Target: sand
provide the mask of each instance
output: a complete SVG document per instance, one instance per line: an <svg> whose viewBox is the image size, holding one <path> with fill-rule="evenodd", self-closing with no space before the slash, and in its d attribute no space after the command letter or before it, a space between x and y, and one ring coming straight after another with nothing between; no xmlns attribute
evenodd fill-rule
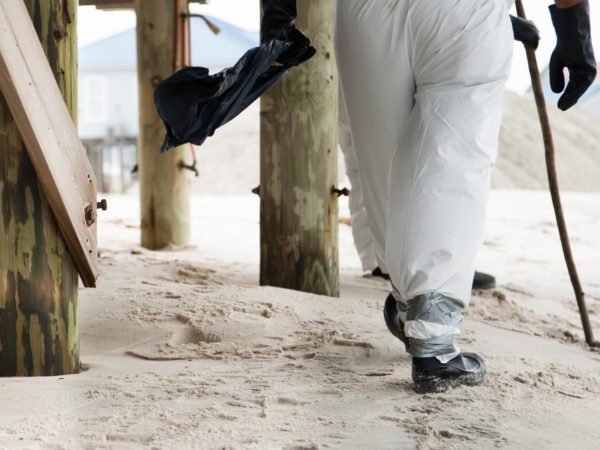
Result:
<svg viewBox="0 0 600 450"><path fill-rule="evenodd" d="M463 348L480 352L489 364L487 384L478 388L458 388L445 394L418 396L410 388L410 359L384 326L381 309L389 288L385 282L363 277L348 226L340 225L342 297L338 299L258 286L258 199L250 195L194 197L192 245L153 253L140 248L136 197L109 196L110 210L100 217L101 276L98 289L80 291L81 356L86 370L78 375L40 379L5 379L0 382L0 448L103 449L315 449L336 448L367 449L598 448L600 441L600 354L589 352L582 343L577 313L555 233L549 200L545 192L495 191L492 196L489 227L478 267L498 275L499 288L475 296L460 340ZM600 335L600 294L597 223L600 219L600 194L566 194L565 204L594 324Z"/></svg>
<svg viewBox="0 0 600 450"><path fill-rule="evenodd" d="M595 449L600 447L600 353L589 352L583 343L577 310L561 254L546 186L542 143L532 102L507 92L501 150L493 181L495 188L530 189L538 191L495 190L492 195L486 239L477 266L498 276L498 289L475 293L460 340L464 349L480 352L489 364L487 384L478 388L459 388L442 395L416 396L410 385L410 359L384 326L381 308L390 287L385 282L363 276L348 225L340 224L341 299L328 298L257 285L259 262L259 199L248 192L259 184L258 111L257 104L207 142L198 152L201 175L193 184L193 235L189 246L152 253L139 247L138 202L134 188L129 196L108 196L110 210L100 216L101 277L97 289L80 291L81 355L85 370L79 375L49 378L0 380L0 448L121 449L399 449L564 448ZM573 192L565 195L565 208L596 334L600 337L600 236L597 232L600 213L600 153L600 129L586 116L576 112L564 114L552 109L562 187ZM341 218L350 216L343 199ZM340 166L340 185L346 183Z"/></svg>
<svg viewBox="0 0 600 450"><path fill-rule="evenodd" d="M507 91L505 99L505 107L500 142L499 157L493 173L493 187L507 189L547 189L548 184L546 172L543 141L536 107L532 100ZM600 152L597 145L600 140L600 129L597 118L575 108L563 113L553 104L547 104L556 148L556 161L561 189L568 191L600 192Z"/></svg>

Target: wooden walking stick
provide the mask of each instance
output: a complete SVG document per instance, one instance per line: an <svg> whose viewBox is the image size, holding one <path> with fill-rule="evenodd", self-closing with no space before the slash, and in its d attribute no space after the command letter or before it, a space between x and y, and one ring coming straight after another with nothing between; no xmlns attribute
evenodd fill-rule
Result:
<svg viewBox="0 0 600 450"><path fill-rule="evenodd" d="M600 347L600 342L595 341L585 301L585 297L577 271L572 252L562 206L556 168L554 143L549 119L541 82L540 74L534 49L525 46L533 89L542 131L545 148L545 153L549 185L564 256L578 305L586 341L590 347ZM527 19L522 0L516 0L517 13L520 18Z"/></svg>

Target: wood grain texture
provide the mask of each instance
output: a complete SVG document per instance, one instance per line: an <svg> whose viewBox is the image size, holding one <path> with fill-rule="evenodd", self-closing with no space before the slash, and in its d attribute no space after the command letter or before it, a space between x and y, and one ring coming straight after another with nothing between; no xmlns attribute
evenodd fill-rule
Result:
<svg viewBox="0 0 600 450"><path fill-rule="evenodd" d="M136 11L137 16L138 68L139 92L139 134L138 148L141 208L141 243L143 247L154 250L163 248L172 244L177 245L184 245L189 241L190 218L189 193L190 183L190 172L180 167L189 157L189 149L186 145L172 149L166 153L160 153L160 149L165 133L164 125L157 114L153 99L154 91L157 84L172 74L176 68L173 63L181 64L181 58L174 58L175 0L138 0ZM187 6L185 1L179 0L180 12L186 11Z"/></svg>
<svg viewBox="0 0 600 450"><path fill-rule="evenodd" d="M306 63L290 71L280 83L263 96L261 103L261 264L260 281L262 285L269 285L333 296L339 296L338 241L338 201L332 190L337 184L337 130L338 86L333 44L334 0L299 0L297 25L312 41L318 54Z"/></svg>
<svg viewBox="0 0 600 450"><path fill-rule="evenodd" d="M59 68L56 78L47 60L59 61L61 57L58 42L65 40L76 10L74 6L67 8L68 2L34 2L33 22L41 29L42 41L48 53L47 58L25 6L22 0L3 0L0 4L0 87L24 142L40 183L85 286L94 287L98 273L96 233L95 225L88 227L85 217L86 206L96 211L96 181L70 113L57 82L63 84L67 101L76 101L76 95L72 88L65 86L63 67ZM70 54L69 61L76 62L76 55ZM43 15L46 11L49 15L46 22Z"/></svg>
<svg viewBox="0 0 600 450"><path fill-rule="evenodd" d="M78 273L24 145L14 119L4 99L0 94L0 376L30 376L70 374L79 372L79 333L77 316L78 290ZM76 88L77 56L75 0L26 0L26 4L40 37L32 36L37 42L41 41L54 75L70 111L75 115L77 108ZM73 10L73 15L66 14L65 5Z"/></svg>

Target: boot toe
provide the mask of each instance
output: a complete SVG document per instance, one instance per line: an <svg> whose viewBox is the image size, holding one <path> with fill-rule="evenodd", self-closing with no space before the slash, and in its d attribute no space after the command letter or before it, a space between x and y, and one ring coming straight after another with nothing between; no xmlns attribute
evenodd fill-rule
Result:
<svg viewBox="0 0 600 450"><path fill-rule="evenodd" d="M477 290L483 290L492 289L496 287L496 280L494 276L486 273L480 272L475 272L473 282L472 289Z"/></svg>

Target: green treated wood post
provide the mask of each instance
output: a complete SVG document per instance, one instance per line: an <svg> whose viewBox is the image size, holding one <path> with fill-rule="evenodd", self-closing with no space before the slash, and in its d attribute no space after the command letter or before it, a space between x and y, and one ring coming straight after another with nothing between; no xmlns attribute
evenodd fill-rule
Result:
<svg viewBox="0 0 600 450"><path fill-rule="evenodd" d="M64 242L21 139L15 123L3 98L0 93L0 376L47 376L77 373L79 369L79 333L77 316L78 304L78 273ZM77 0L25 0L28 9L63 95L74 119L77 111L77 29L76 22Z"/></svg>
<svg viewBox="0 0 600 450"><path fill-rule="evenodd" d="M333 45L334 0L299 0L297 27L309 36L318 52L313 59L289 72L283 80L263 97L261 103L261 265L260 280L261 284L332 296L339 296L338 239L338 201L332 190L337 184L337 123L338 87Z"/></svg>
<svg viewBox="0 0 600 450"><path fill-rule="evenodd" d="M189 241L190 219L189 192L190 188L190 172L181 166L189 156L189 149L185 146L175 148L166 153L161 154L160 149L166 131L156 111L153 99L154 91L157 84L172 74L181 64L182 55L174 55L175 47L174 43L176 18L175 13L175 0L136 0L139 98L139 123L138 154L141 209L141 243L143 247L154 250L163 248L171 244L184 245ZM179 13L187 11L187 1L179 0ZM182 49L181 42L177 48Z"/></svg>

